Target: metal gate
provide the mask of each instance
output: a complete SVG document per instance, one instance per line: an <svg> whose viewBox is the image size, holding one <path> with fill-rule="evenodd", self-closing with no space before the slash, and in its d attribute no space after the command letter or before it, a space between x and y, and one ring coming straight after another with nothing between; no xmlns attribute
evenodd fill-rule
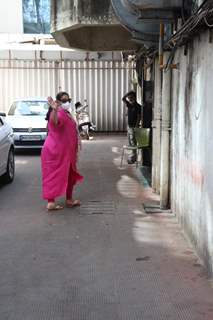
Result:
<svg viewBox="0 0 213 320"><path fill-rule="evenodd" d="M132 87L131 80L133 72L133 66L127 62L115 61L66 61L18 60L0 60L0 91L1 95L0 104L0 111L7 112L13 100L21 98L55 96L57 92L62 90L69 92L74 102L86 99L89 105L89 111L91 119L96 125L98 131L122 131L126 129L126 123L125 110L121 100L123 95Z"/></svg>

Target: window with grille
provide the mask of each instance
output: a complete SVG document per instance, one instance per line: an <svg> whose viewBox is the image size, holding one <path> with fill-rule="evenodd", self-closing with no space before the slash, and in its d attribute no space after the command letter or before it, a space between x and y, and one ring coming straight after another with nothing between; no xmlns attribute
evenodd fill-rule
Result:
<svg viewBox="0 0 213 320"><path fill-rule="evenodd" d="M50 32L50 0L23 0L22 7L23 5L23 15L24 33L33 34L49 34Z"/></svg>

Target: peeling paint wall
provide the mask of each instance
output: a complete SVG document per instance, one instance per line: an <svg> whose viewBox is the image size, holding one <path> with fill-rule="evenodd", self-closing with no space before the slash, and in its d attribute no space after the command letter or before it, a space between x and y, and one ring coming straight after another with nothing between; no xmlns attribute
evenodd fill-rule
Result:
<svg viewBox="0 0 213 320"><path fill-rule="evenodd" d="M52 0L52 7L55 2L55 13L52 9L52 22L53 20L52 28L53 30L62 28L62 29L71 27L69 25L82 24L102 24L117 23L117 20L113 12L110 0L95 1L93 0L71 0L67 1L61 0Z"/></svg>
<svg viewBox="0 0 213 320"><path fill-rule="evenodd" d="M183 48L177 50L174 62L179 64L179 70L173 70L172 97L172 128L171 151L171 202L172 210L176 213L183 228L195 246L199 255L207 266L211 274L213 274L213 44L209 40L209 31L199 36L189 45L187 55Z"/></svg>

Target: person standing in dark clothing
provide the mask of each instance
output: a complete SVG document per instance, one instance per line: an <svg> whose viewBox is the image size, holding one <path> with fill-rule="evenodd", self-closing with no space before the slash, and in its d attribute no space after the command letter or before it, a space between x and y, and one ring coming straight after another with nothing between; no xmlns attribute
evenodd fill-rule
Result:
<svg viewBox="0 0 213 320"><path fill-rule="evenodd" d="M136 146L135 129L135 128L139 127L139 125L141 120L141 116L142 106L136 102L136 93L133 91L129 91L122 99L122 100L125 104L127 108L127 112L128 124L127 131L128 141L130 146ZM135 162L137 158L137 154L136 150L132 150L132 153L128 160L128 163L131 164L135 163Z"/></svg>

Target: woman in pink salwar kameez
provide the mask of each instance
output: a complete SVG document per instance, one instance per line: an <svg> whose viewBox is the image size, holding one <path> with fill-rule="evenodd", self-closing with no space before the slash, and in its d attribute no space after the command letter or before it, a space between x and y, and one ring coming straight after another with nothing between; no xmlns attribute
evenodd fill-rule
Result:
<svg viewBox="0 0 213 320"><path fill-rule="evenodd" d="M68 112L70 99L68 94L64 92L60 92L56 97L56 102L52 98L48 98L50 108L47 115L48 125L48 135L42 149L41 159L42 163L42 176L43 198L48 201L47 210L56 210L63 209L63 207L55 203L55 198L66 195L66 207L72 207L80 204L80 200L74 200L72 196L74 186L77 182L82 180L83 178L77 171L76 165L77 161L78 145L78 141L79 137L76 123L69 111Z"/></svg>

